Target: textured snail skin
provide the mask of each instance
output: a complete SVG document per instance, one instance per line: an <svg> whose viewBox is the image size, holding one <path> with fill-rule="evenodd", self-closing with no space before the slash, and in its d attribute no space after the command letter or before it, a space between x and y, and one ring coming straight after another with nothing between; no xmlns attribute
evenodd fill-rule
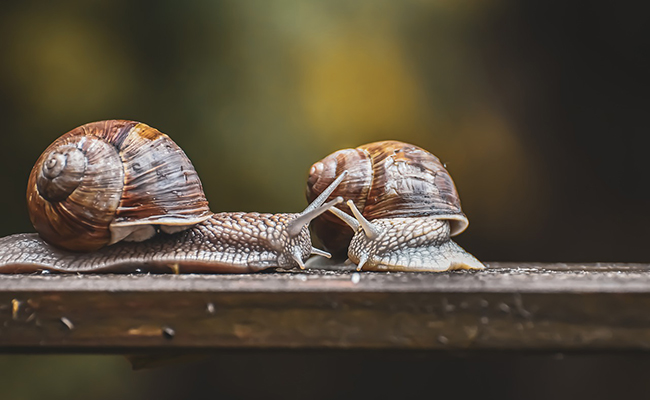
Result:
<svg viewBox="0 0 650 400"><path fill-rule="evenodd" d="M370 239L361 228L356 231L349 246L348 253L349 259L364 270L375 271L431 271L435 272L462 269L484 269L483 264L450 239L450 227L448 221L432 218L412 217L404 218L380 219L373 221L374 227L380 232L378 238Z"/></svg>
<svg viewBox="0 0 650 400"><path fill-rule="evenodd" d="M289 268L299 266L293 255L305 261L312 252L310 235L307 226L303 227L298 235L291 237L285 227L300 214L220 213L214 215L207 220L185 231L169 235L160 235L143 242L121 242L90 253L71 252L59 249L42 240L37 234L17 234L0 239L0 273L28 273L44 271L78 273L130 272L137 271L189 273L193 272L216 273L244 273L255 272L271 267Z"/></svg>

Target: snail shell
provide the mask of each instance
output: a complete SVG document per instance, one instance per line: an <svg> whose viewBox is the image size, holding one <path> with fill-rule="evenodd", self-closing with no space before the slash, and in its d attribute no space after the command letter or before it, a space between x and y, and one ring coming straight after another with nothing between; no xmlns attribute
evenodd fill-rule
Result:
<svg viewBox="0 0 650 400"><path fill-rule="evenodd" d="M186 229L209 218L211 214L198 176L188 157L168 136L145 124L126 120L109 120L86 124L66 133L49 146L40 157L33 168L28 182L27 199L30 218L35 228L44 240L60 248L72 251L92 251L122 240L143 241L154 235L158 226L168 233Z"/></svg>
<svg viewBox="0 0 650 400"><path fill-rule="evenodd" d="M365 265L366 269L435 270L471 267L482 268L481 264L470 255L464 261L447 265L441 259L449 256L448 251L455 245L448 237L457 235L465 230L469 223L461 208L459 196L451 177L439 159L427 151L414 145L396 141L383 141L367 144L356 148L336 151L311 167L307 185L307 200L314 199L343 170L350 171L332 195L352 201L354 207L337 206L340 211L325 214L313 221L312 230L327 250L338 256L343 256L346 252L352 261ZM362 230L372 229L371 224L376 229L375 234L359 235ZM410 253L403 248L421 248L419 255L414 251ZM376 259L367 254L359 255L371 249ZM386 252L380 258L378 252ZM353 208L359 209L355 216ZM385 242L379 242L380 235ZM347 225L353 226L353 232Z"/></svg>
<svg viewBox="0 0 650 400"><path fill-rule="evenodd" d="M365 218L371 221L376 219L433 215L442 220L450 220L451 236L457 235L465 230L469 223L462 211L457 190L450 175L436 156L417 146L397 141L383 141L363 145L353 149L345 149L334 152L312 166L307 183L307 198L310 202L327 187L342 170L349 170L348 174L332 195L352 200ZM345 223L333 214L327 213L313 221L312 229L326 249L338 254L346 250L353 235ZM352 216L352 213L347 206L343 205L337 207Z"/></svg>

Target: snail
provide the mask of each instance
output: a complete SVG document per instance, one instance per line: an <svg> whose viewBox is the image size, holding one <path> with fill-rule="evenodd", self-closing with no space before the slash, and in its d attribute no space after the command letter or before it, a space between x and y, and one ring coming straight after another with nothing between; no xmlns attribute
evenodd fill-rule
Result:
<svg viewBox="0 0 650 400"><path fill-rule="evenodd" d="M329 257L328 253L312 247L308 226L311 220L342 201L340 197L325 201L347 173L343 173L301 213L283 213L277 214L230 212L213 214L210 210L197 173L184 152L166 135L142 123L123 120L111 120L85 124L65 134L48 147L35 164L28 182L27 197L30 219L39 234L18 234L0 238L0 273L18 273L44 271L83 273L108 272L125 272L137 270L187 272L254 272L271 267L304 267L304 261L312 254Z"/></svg>
<svg viewBox="0 0 650 400"><path fill-rule="evenodd" d="M347 199L347 209L339 205L312 222L312 230L326 249L336 256L347 254L349 260L356 264L358 270L388 271L442 271L458 269L483 269L484 265L449 238L465 231L469 223L461 208L457 190L448 172L436 156L417 146L397 141L383 141L363 145L356 148L339 150L312 165L307 184L307 199L312 200L320 196L342 170L347 170L348 174L330 196L340 196Z"/></svg>

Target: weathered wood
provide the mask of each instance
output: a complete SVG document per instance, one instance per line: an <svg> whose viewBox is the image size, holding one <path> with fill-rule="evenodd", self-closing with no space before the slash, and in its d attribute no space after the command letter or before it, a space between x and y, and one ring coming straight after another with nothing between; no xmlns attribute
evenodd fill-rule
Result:
<svg viewBox="0 0 650 400"><path fill-rule="evenodd" d="M650 349L650 264L522 264L490 263L487 271L437 273L357 273L348 269L295 271L241 275L0 275L0 352L156 352L237 348L478 349L554 350Z"/></svg>

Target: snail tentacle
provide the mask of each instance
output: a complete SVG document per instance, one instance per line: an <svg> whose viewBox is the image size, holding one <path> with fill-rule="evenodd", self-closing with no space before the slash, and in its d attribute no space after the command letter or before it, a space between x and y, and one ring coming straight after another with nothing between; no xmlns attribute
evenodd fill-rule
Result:
<svg viewBox="0 0 650 400"><path fill-rule="evenodd" d="M355 205L352 200L348 200L347 203L354 215L360 226L363 230L367 237L371 240L378 238L381 233L377 226L373 224L364 217Z"/></svg>
<svg viewBox="0 0 650 400"><path fill-rule="evenodd" d="M303 270L305 269L305 265L302 259L302 255L299 248L294 248L294 250L292 254L293 260L297 263L301 270Z"/></svg>
<svg viewBox="0 0 650 400"><path fill-rule="evenodd" d="M358 221L353 217L337 208L333 208L329 210L349 226L351 227L354 232L355 232L359 229L360 225Z"/></svg>
<svg viewBox="0 0 650 400"><path fill-rule="evenodd" d="M343 170L337 177L329 186L309 204L301 214L305 214L319 207L324 204L327 199L336 189L349 173L349 170Z"/></svg>
<svg viewBox="0 0 650 400"><path fill-rule="evenodd" d="M317 208L313 208L306 210L301 213L293 220L289 224L287 228L290 236L297 236L303 228L311 222L315 218L326 212L334 207L339 204L343 202L343 197L337 197L331 201Z"/></svg>
<svg viewBox="0 0 650 400"><path fill-rule="evenodd" d="M318 248L312 247L311 252L312 255L316 255L321 256L327 258L331 258L331 254Z"/></svg>
<svg viewBox="0 0 650 400"><path fill-rule="evenodd" d="M368 256L365 254L361 254L358 258L356 270L358 271L362 271L363 267L367 261L368 260Z"/></svg>

